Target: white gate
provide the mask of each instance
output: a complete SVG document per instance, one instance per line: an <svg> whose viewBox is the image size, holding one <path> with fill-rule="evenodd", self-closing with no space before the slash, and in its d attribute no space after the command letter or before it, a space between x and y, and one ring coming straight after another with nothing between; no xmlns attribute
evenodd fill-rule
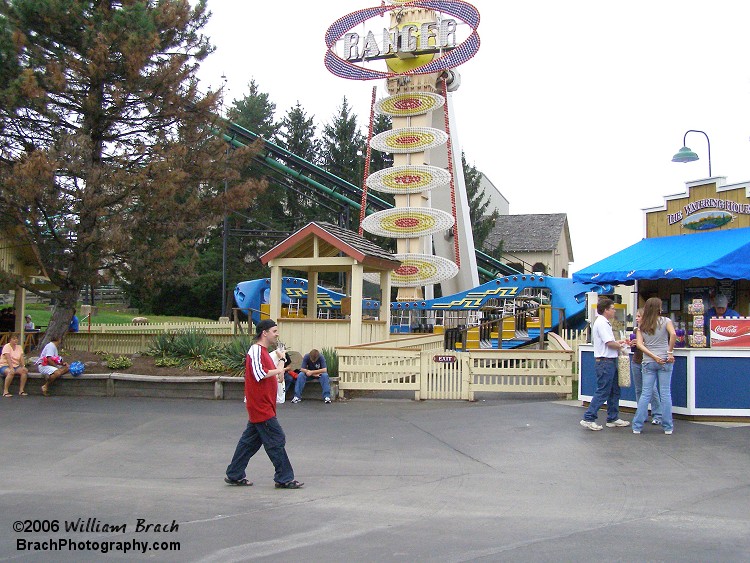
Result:
<svg viewBox="0 0 750 563"><path fill-rule="evenodd" d="M421 356L421 377L420 396L425 399L469 399L469 361L468 354L451 352L445 352L437 354L433 351L422 351Z"/></svg>

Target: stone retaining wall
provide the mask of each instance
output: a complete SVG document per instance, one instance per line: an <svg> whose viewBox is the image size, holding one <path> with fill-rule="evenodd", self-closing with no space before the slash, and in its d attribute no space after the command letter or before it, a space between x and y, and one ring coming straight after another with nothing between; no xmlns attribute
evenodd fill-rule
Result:
<svg viewBox="0 0 750 563"><path fill-rule="evenodd" d="M50 396L81 396L136 397L196 399L242 400L244 396L244 378L227 376L193 376L187 377L137 375L114 372L109 374L86 374L76 377L66 374L55 382L50 391ZM29 372L25 391L30 395L41 395L41 386L45 379L41 374ZM305 387L304 396L308 397L308 389L312 389L310 398L320 398L320 386L310 385ZM10 392L16 395L18 391L18 377L14 377ZM337 378L332 378L332 397L336 399L337 387Z"/></svg>

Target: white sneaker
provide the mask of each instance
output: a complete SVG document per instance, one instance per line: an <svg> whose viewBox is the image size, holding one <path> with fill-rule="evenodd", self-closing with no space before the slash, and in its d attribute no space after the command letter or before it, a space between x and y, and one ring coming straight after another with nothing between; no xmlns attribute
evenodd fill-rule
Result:
<svg viewBox="0 0 750 563"><path fill-rule="evenodd" d="M641 431L635 430L633 430L633 434L637 434L637 435L641 434Z"/></svg>
<svg viewBox="0 0 750 563"><path fill-rule="evenodd" d="M291 402L291 403L296 404L302 402L302 399L298 397L294 397Z"/></svg>
<svg viewBox="0 0 750 563"><path fill-rule="evenodd" d="M662 425L662 421L659 419L652 419L651 422L652 425Z"/></svg>
<svg viewBox="0 0 750 563"><path fill-rule="evenodd" d="M625 427L630 426L630 422L621 419L617 419L617 420L609 422L606 422L606 426L611 428L614 427Z"/></svg>
<svg viewBox="0 0 750 563"><path fill-rule="evenodd" d="M327 404L331 404L332 402L331 398L329 397L325 397L324 399L324 403Z"/></svg>
<svg viewBox="0 0 750 563"><path fill-rule="evenodd" d="M580 425L588 429L593 431L597 431L602 430L602 426L593 421L580 420Z"/></svg>
<svg viewBox="0 0 750 563"><path fill-rule="evenodd" d="M671 430L665 430L665 435L670 435L674 432Z"/></svg>

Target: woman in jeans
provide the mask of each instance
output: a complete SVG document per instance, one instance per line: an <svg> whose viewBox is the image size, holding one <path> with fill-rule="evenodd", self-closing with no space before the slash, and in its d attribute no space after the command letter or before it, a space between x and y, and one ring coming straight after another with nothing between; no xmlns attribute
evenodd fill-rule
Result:
<svg viewBox="0 0 750 563"><path fill-rule="evenodd" d="M642 390L632 427L635 434L640 434L648 414L648 407L654 391L654 385L658 380L658 388L662 411L662 424L665 434L672 434L673 428L671 389L671 379L674 362L674 347L676 340L676 334L671 320L665 317L660 316L661 308L661 299L653 297L646 301L642 318L636 338L637 348L643 352L642 375L643 373Z"/></svg>
<svg viewBox="0 0 750 563"><path fill-rule="evenodd" d="M643 314L643 309L641 308L636 311L634 331L631 337L631 347L633 354L631 359L630 368L631 379L634 385L637 404L642 393L642 370L643 352L637 348L636 336ZM651 400L652 425L661 425L662 422L661 407L657 386L656 385Z"/></svg>

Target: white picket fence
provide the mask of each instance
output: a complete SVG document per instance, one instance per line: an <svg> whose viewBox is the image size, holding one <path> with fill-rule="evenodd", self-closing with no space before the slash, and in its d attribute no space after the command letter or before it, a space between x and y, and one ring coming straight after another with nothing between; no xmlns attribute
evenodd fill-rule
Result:
<svg viewBox="0 0 750 563"><path fill-rule="evenodd" d="M424 335L392 341L336 348L338 356L339 393L342 397L348 390L400 391L413 392L415 399L453 399L474 400L475 393L551 393L571 398L575 373L573 369L574 352L563 338L550 334L548 348L544 350L529 349L501 350L484 349L461 352L442 349L442 339L433 335ZM572 335L576 341L581 338L577 335Z"/></svg>
<svg viewBox="0 0 750 563"><path fill-rule="evenodd" d="M115 354L132 354L144 352L148 349L155 336L161 334L173 334L190 330L194 330L203 332L218 344L227 343L234 339L239 329L246 335L248 331L247 323L242 323L208 321L204 322L161 323L142 325L125 324L115 325L91 325L90 331L88 325L82 325L80 332L66 334L64 340L65 348L71 350L96 352L98 351Z"/></svg>
<svg viewBox="0 0 750 563"><path fill-rule="evenodd" d="M172 333L188 330L196 330L205 331L209 334L234 334L235 330L235 322L203 321L196 321L194 322L174 322L139 324L128 323L120 324L91 324L90 330L86 323L82 322L80 328L80 333L138 333L149 334ZM238 323L242 331L247 333L248 322Z"/></svg>

